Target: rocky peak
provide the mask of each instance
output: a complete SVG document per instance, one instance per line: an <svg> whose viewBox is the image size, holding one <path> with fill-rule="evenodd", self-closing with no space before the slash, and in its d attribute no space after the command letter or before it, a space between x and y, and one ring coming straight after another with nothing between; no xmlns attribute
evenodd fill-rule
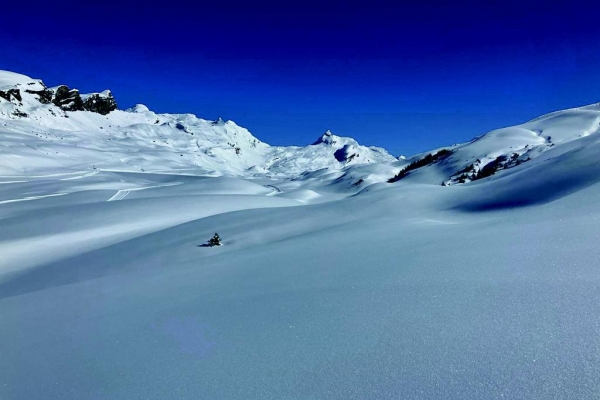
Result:
<svg viewBox="0 0 600 400"><path fill-rule="evenodd" d="M61 85L56 87L48 89L50 93L52 103L65 111L89 111L105 115L117 109L117 105L112 93L108 90L98 93L93 93L81 95L78 89L71 89L65 85ZM46 93L37 93L40 98L40 102L44 103Z"/></svg>
<svg viewBox="0 0 600 400"><path fill-rule="evenodd" d="M223 126L225 125L225 121L220 117L218 117L218 119L212 122L212 125L217 126Z"/></svg>
<svg viewBox="0 0 600 400"><path fill-rule="evenodd" d="M50 89L53 93L52 103L60 108L65 111L84 111L84 104L78 89L69 89L69 87L65 85L61 85Z"/></svg>
<svg viewBox="0 0 600 400"><path fill-rule="evenodd" d="M112 94L108 89L100 93L95 93L89 94L82 96L83 102L83 108L87 111L95 112L100 114L105 115L117 109L117 105L115 100Z"/></svg>
<svg viewBox="0 0 600 400"><path fill-rule="evenodd" d="M317 141L313 143L313 145L322 144L334 145L337 144L340 138L332 133L330 130L327 130Z"/></svg>

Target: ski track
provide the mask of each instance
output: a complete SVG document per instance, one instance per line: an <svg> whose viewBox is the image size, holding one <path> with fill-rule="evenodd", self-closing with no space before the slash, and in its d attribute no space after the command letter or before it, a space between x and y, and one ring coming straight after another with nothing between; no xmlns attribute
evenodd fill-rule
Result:
<svg viewBox="0 0 600 400"><path fill-rule="evenodd" d="M116 201L124 199L130 192L132 190L119 190L118 192L106 201Z"/></svg>
<svg viewBox="0 0 600 400"><path fill-rule="evenodd" d="M8 175L0 175L0 178L46 178L50 177L52 178L60 176L69 175L73 175L83 173L87 171L76 171L78 172L58 173L53 174L37 175L18 176Z"/></svg>
<svg viewBox="0 0 600 400"><path fill-rule="evenodd" d="M61 181L74 180L92 176L100 172L96 170L85 174L84 175L60 179Z"/></svg>
<svg viewBox="0 0 600 400"><path fill-rule="evenodd" d="M18 181L8 181L0 182L0 184L5 184L22 183L26 183L31 181L20 180Z"/></svg>
<svg viewBox="0 0 600 400"><path fill-rule="evenodd" d="M117 191L118 192L106 201L116 201L124 199L131 191L137 191L156 188L175 186L183 184L185 182L175 182L167 184L144 187L125 189L124 189Z"/></svg>
<svg viewBox="0 0 600 400"><path fill-rule="evenodd" d="M34 196L16 199L12 199L0 201L0 204L12 203L16 202L27 201L42 199L44 198L51 197L61 196L69 194L70 193L56 193L54 194L44 195L38 196Z"/></svg>

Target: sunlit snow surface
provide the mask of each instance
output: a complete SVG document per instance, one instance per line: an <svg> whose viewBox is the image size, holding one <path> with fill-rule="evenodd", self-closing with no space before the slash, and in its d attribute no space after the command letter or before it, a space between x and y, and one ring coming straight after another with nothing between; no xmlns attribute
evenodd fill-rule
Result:
<svg viewBox="0 0 600 400"><path fill-rule="evenodd" d="M410 159L340 165L310 148L273 148L260 142L235 165L235 151L224 157L204 157L195 165L178 159L199 157L196 149L183 149L190 137L173 134L174 128L149 128L155 121L110 133L111 142L97 132L101 117L85 112L67 114L76 128L67 136L65 126L51 128L52 118L13 119L8 113L0 123L0 399L596 399L600 390L600 143L597 106L550 115L517 127L495 131L469 144L459 145L449 161L426 167L391 185L385 182ZM523 145L542 146L531 160L486 179L461 185L440 186L450 173L477 158L491 157ZM194 134L219 148L219 126L205 120ZM317 159L318 168L294 169L306 164L292 162L300 154ZM149 151L162 129L172 148ZM111 124L119 119L149 112L141 107L134 111L110 113ZM223 247L199 247L217 231L223 240ZM278 169L262 162L274 153L287 161ZM541 131L551 132L552 147ZM236 126L237 137L248 132Z"/></svg>

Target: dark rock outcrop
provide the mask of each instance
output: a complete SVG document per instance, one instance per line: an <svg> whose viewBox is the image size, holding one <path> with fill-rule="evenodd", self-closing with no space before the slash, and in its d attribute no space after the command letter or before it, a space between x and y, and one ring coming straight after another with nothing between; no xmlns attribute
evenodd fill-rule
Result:
<svg viewBox="0 0 600 400"><path fill-rule="evenodd" d="M19 89L10 89L6 91L0 91L0 97L8 101L12 102L13 98L19 102L23 101L22 100L22 97Z"/></svg>
<svg viewBox="0 0 600 400"><path fill-rule="evenodd" d="M32 94L37 95L38 97L39 102L43 104L48 104L52 102L53 96L53 92L50 90L46 88L42 89L44 90L37 90L39 91L26 89L26 92Z"/></svg>
<svg viewBox="0 0 600 400"><path fill-rule="evenodd" d="M82 96L78 89L71 89L65 85L61 85L54 88L48 88L40 81L28 83L27 85L37 87L29 89L25 89L25 93L35 95L41 104L53 104L64 111L89 111L105 115L118 108L115 100L111 92L107 90L101 93L94 93ZM16 88L5 90L0 90L0 98L9 101L16 105L22 105L22 100L21 90Z"/></svg>
<svg viewBox="0 0 600 400"><path fill-rule="evenodd" d="M102 93L93 93L82 97L77 89L69 89L66 85L61 85L54 90L52 99L52 103L59 107L65 111L89 111L105 115L117 109L117 105L115 99L110 91L106 91Z"/></svg>
<svg viewBox="0 0 600 400"><path fill-rule="evenodd" d="M66 85L61 85L54 90L52 102L54 104L60 108L65 111L84 111L84 104L79 92L77 89L69 89Z"/></svg>
<svg viewBox="0 0 600 400"><path fill-rule="evenodd" d="M28 114L18 109L15 109L12 113L12 115L19 117L28 117Z"/></svg>
<svg viewBox="0 0 600 400"><path fill-rule="evenodd" d="M388 180L388 183L392 183L400 180L408 176L411 171L436 163L450 156L454 152L451 150L443 149L435 153L428 154L424 157L413 162L409 164L405 167L397 174L393 177Z"/></svg>
<svg viewBox="0 0 600 400"><path fill-rule="evenodd" d="M117 105L115 99L110 91L104 91L106 92L88 95L83 104L83 108L88 111L95 112L100 114L105 115L117 109Z"/></svg>

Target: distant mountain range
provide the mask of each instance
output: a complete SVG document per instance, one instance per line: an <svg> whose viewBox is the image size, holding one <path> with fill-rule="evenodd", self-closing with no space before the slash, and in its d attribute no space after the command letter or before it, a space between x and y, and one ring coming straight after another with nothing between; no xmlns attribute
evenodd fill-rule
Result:
<svg viewBox="0 0 600 400"><path fill-rule="evenodd" d="M494 130L467 143L443 147L407 158L391 156L384 148L363 146L353 139L335 135L329 130L309 146L271 146L254 137L248 130L231 121L208 121L191 114L158 114L139 104L127 110L119 110L111 91L83 94L65 85L48 88L41 80L8 71L0 71L0 174L8 176L45 172L61 172L91 168L127 171L180 171L195 174L289 178L326 176L335 180L350 174L349 184L357 186L384 181L407 181L447 185L461 184L490 177L498 172L514 168L534 160L556 148L572 148L577 140L597 133L600 127L600 104L550 113L520 125Z"/></svg>

